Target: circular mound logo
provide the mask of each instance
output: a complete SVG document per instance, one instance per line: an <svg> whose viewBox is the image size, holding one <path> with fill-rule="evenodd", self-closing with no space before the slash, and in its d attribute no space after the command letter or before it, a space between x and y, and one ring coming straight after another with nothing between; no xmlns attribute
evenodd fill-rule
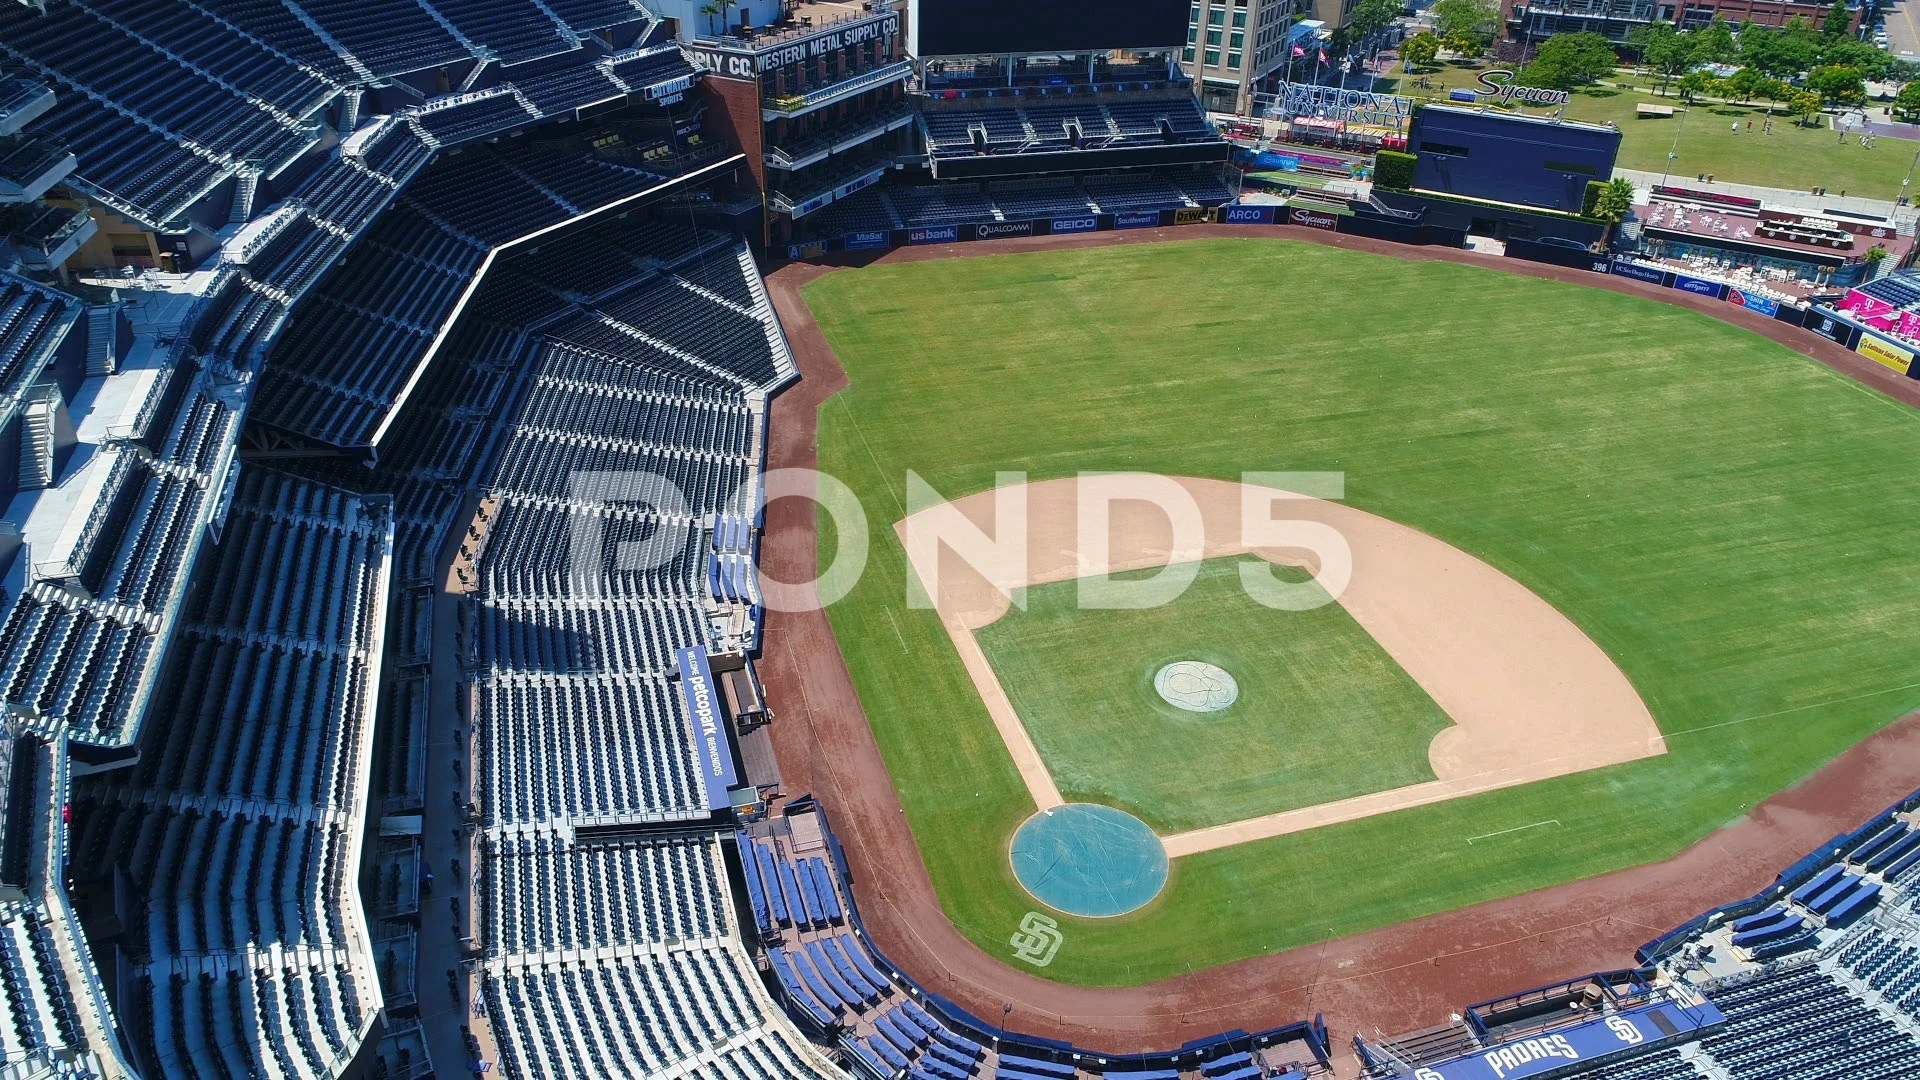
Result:
<svg viewBox="0 0 1920 1080"><path fill-rule="evenodd" d="M1202 713L1225 709L1237 700L1238 688L1232 676L1222 668L1204 662L1188 660L1169 664L1160 669L1154 680L1155 689L1165 701L1183 710Z"/></svg>

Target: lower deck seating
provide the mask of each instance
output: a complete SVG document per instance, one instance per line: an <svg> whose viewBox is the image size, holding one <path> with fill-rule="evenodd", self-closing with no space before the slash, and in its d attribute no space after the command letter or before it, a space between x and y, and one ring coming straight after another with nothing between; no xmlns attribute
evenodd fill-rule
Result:
<svg viewBox="0 0 1920 1080"><path fill-rule="evenodd" d="M151 1050L161 1062L194 1062L192 1072L334 1076L355 1054L381 1000L357 897L357 852L365 825L366 781L358 767L372 735L372 706L378 680L377 634L392 527L388 503L251 467L238 481L221 541L201 559L140 740L140 763L78 781L72 847L88 868L121 867L142 899L143 924L133 931L147 961L136 970L141 1006L153 1018Z"/></svg>

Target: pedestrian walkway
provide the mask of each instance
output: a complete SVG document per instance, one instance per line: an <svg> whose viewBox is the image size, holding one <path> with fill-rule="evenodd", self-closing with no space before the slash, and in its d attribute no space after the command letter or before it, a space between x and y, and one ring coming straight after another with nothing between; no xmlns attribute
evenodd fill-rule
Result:
<svg viewBox="0 0 1920 1080"><path fill-rule="evenodd" d="M1894 208L1892 198L1864 198L1856 195L1842 196L1835 194L1817 196L1807 191L1698 180L1691 174L1674 174L1666 178L1665 185L1761 200L1770 207L1817 213L1832 211L1885 218L1892 212L1896 223L1911 231L1918 212L1913 206ZM1662 183L1662 174L1616 168L1613 175L1631 180L1636 188L1636 202L1643 203L1648 200L1652 188Z"/></svg>
<svg viewBox="0 0 1920 1080"><path fill-rule="evenodd" d="M463 809L471 795L474 734L463 721L458 702L458 682L461 673L458 607L471 582L461 576L478 558L471 548L463 555L460 544L475 535L465 528L454 531L439 558L441 588L436 592L433 624L430 726L427 735L427 786L421 835L425 864L436 875L433 892L421 898L417 983L421 1022L437 1075L450 1077L468 1075L473 1064L497 1069L497 1048L480 1002L478 969L468 962L464 942L476 932L473 888L474 852ZM478 530L490 515L474 518Z"/></svg>

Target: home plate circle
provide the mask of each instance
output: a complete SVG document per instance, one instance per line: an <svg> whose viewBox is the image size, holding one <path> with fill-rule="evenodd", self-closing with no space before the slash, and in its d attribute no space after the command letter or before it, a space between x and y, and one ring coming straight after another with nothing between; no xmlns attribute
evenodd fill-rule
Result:
<svg viewBox="0 0 1920 1080"><path fill-rule="evenodd" d="M1163 889L1169 874L1169 858L1161 841L1145 823L1125 811L1097 804L1069 803L1037 812L1018 829L1010 845L1011 866L1019 883L1040 902L1068 914L1092 918L1121 916L1147 904Z"/></svg>
<svg viewBox="0 0 1920 1080"><path fill-rule="evenodd" d="M1200 661L1187 660L1171 663L1161 668L1154 677L1154 688L1164 700L1178 708L1197 713L1220 711L1232 705L1238 698L1238 685L1229 673L1220 667Z"/></svg>

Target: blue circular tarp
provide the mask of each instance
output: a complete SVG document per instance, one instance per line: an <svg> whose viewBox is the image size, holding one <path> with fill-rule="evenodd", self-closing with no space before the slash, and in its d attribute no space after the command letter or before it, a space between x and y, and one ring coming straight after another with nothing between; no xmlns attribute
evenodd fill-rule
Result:
<svg viewBox="0 0 1920 1080"><path fill-rule="evenodd" d="M1117 916L1140 908L1161 892L1168 875L1169 860L1161 841L1143 821L1121 810L1097 804L1070 803L1038 813L1026 821L1015 834L1010 851L1014 873L1024 888L1043 904L1069 914L1088 917Z"/></svg>

